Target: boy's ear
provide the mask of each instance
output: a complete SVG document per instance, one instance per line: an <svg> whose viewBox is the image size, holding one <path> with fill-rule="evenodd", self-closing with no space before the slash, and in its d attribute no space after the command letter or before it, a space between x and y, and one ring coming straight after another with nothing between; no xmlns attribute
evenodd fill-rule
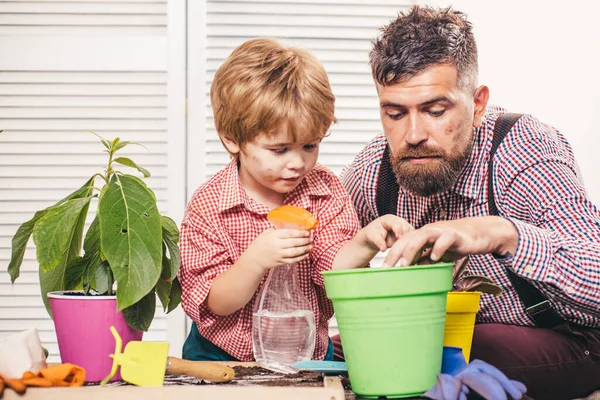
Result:
<svg viewBox="0 0 600 400"><path fill-rule="evenodd" d="M240 148L239 144L223 136L219 136L223 144L226 148L230 154L237 154L240 152Z"/></svg>

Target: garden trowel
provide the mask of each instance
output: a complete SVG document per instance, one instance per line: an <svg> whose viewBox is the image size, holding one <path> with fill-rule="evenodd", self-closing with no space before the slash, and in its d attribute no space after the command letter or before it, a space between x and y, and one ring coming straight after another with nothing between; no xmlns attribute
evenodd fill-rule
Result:
<svg viewBox="0 0 600 400"><path fill-rule="evenodd" d="M105 385L117 373L118 365L122 366L120 372L123 380L139 386L162 386L165 374L194 376L199 379L215 382L227 382L232 380L235 374L234 370L228 366L212 362L182 360L178 358L168 356L169 343L165 342L154 342L130 341L121 353L122 340L114 327L109 327L116 341L115 353L109 356L114 360L110 374L100 384Z"/></svg>

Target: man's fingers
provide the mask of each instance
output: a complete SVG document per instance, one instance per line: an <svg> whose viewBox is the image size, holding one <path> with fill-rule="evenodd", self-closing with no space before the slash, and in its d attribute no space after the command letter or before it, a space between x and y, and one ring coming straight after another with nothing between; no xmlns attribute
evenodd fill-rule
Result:
<svg viewBox="0 0 600 400"><path fill-rule="evenodd" d="M388 232L384 230L380 231L378 231L376 235L373 239L373 243L381 252L385 252L388 248L388 243L387 239L388 235Z"/></svg>
<svg viewBox="0 0 600 400"><path fill-rule="evenodd" d="M393 234L388 234L385 239L386 250L392 246L398 239L398 237ZM383 251L385 251L384 249Z"/></svg>
<svg viewBox="0 0 600 400"><path fill-rule="evenodd" d="M402 239L406 238L406 244L404 247L402 257L405 266L414 264L418 262L420 258L424 248L428 245L429 241L425 231L415 231L415 234L405 235Z"/></svg>
<svg viewBox="0 0 600 400"><path fill-rule="evenodd" d="M390 248L390 250L386 256L383 263L384 267L392 267L397 265L402 266L408 265L401 259L403 254L404 248L405 243L399 240Z"/></svg>
<svg viewBox="0 0 600 400"><path fill-rule="evenodd" d="M393 231L397 239L401 237L405 234L409 232L414 230L413 226L406 222L402 224L394 227Z"/></svg>
<svg viewBox="0 0 600 400"><path fill-rule="evenodd" d="M439 233L437 230L425 229L420 229L409 232L405 234L393 245L384 262L386 264L392 266L392 265L407 266L418 262L424 248L430 247L430 244L435 242Z"/></svg>
<svg viewBox="0 0 600 400"><path fill-rule="evenodd" d="M435 242L431 250L430 258L433 262L440 260L449 248L454 245L457 239L457 235L452 231L446 231L440 235Z"/></svg>
<svg viewBox="0 0 600 400"><path fill-rule="evenodd" d="M414 230L414 227L406 221L400 217L395 215L389 214L382 217L380 221L384 229L389 232L393 232L396 238L400 238L404 233Z"/></svg>

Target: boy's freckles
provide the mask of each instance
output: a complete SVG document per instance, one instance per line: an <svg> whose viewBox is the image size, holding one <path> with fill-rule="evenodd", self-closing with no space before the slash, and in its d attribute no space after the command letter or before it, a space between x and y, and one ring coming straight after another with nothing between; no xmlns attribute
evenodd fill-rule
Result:
<svg viewBox="0 0 600 400"><path fill-rule="evenodd" d="M265 179L270 180L275 180L277 179L276 175L272 169L267 169L264 171L264 175Z"/></svg>

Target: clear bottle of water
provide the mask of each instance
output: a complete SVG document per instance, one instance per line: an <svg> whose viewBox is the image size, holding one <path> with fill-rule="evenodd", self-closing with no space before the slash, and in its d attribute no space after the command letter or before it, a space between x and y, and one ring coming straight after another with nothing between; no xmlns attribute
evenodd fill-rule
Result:
<svg viewBox="0 0 600 400"><path fill-rule="evenodd" d="M310 360L314 352L316 340L316 330L314 314L310 303L301 291L297 277L297 264L280 265L270 270L265 283L261 288L255 302L253 312L252 337L254 357L258 364L264 368L283 373L294 373L299 370L290 366L297 361ZM275 220L270 220L277 228L304 229L304 226Z"/></svg>

